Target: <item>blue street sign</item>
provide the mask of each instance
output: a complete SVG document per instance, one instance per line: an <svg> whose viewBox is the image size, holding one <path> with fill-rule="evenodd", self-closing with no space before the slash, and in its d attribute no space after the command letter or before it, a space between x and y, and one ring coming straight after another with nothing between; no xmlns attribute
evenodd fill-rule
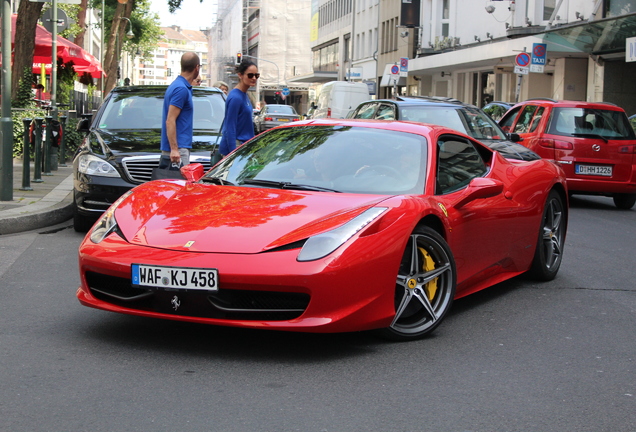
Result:
<svg viewBox="0 0 636 432"><path fill-rule="evenodd" d="M287 89L286 87L282 89L282 93L284 96L288 96L290 95L290 91L288 87Z"/></svg>
<svg viewBox="0 0 636 432"><path fill-rule="evenodd" d="M534 43L533 45L531 65L538 65L545 66L546 64L547 49L547 45L542 43Z"/></svg>

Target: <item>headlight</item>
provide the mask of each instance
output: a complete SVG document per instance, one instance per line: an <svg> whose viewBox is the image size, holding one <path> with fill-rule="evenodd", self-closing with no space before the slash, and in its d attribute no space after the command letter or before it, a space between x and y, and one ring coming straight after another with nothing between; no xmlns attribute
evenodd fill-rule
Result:
<svg viewBox="0 0 636 432"><path fill-rule="evenodd" d="M114 214L116 209L124 199L128 197L133 191L129 190L113 203L100 218L95 225L90 234L91 241L95 243L99 243L111 233L117 229L117 223Z"/></svg>
<svg viewBox="0 0 636 432"><path fill-rule="evenodd" d="M96 156L89 154L83 154L79 156L78 163L78 171L88 175L110 177L120 177L120 175L116 169L108 162Z"/></svg>
<svg viewBox="0 0 636 432"><path fill-rule="evenodd" d="M298 261L313 261L324 257L330 254L387 210L387 208L379 207L375 207L367 210L345 224L337 228L310 238L306 241L297 258Z"/></svg>

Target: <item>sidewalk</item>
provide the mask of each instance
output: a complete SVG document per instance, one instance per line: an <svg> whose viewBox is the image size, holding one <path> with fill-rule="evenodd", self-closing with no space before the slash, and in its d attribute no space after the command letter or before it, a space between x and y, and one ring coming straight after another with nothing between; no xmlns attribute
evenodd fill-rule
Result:
<svg viewBox="0 0 636 432"><path fill-rule="evenodd" d="M34 168L32 162L30 170L30 190L21 190L22 186L23 166L22 161L13 159L13 201L0 201L0 235L17 233L52 226L63 222L72 218L73 214L73 169L71 163L67 161L67 166L59 166L57 170L51 171L51 175L41 175L42 182L33 182Z"/></svg>

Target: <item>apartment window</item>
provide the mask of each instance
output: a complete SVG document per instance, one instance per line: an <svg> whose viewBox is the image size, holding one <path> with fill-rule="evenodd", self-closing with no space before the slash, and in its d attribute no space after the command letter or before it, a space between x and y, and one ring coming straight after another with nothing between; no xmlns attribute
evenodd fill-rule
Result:
<svg viewBox="0 0 636 432"><path fill-rule="evenodd" d="M450 0L442 0L441 9L441 35L444 37L448 37L450 33L449 31L450 21Z"/></svg>
<svg viewBox="0 0 636 432"><path fill-rule="evenodd" d="M366 48L366 37L365 39L366 33L363 32L362 34L361 43L361 47L359 52L358 50L358 58L363 58L367 56L367 53L365 52Z"/></svg>
<svg viewBox="0 0 636 432"><path fill-rule="evenodd" d="M635 7L632 0L606 0L604 5L605 9L604 17L614 17L631 13L636 12Z"/></svg>
<svg viewBox="0 0 636 432"><path fill-rule="evenodd" d="M543 20L546 21L550 20L551 17L555 9L556 5L556 0L544 0L543 15Z"/></svg>
<svg viewBox="0 0 636 432"><path fill-rule="evenodd" d="M314 71L336 71L338 62L339 50L339 45L337 41L329 45L323 46L317 49L313 53L313 67ZM350 41L346 38L345 43L347 43Z"/></svg>

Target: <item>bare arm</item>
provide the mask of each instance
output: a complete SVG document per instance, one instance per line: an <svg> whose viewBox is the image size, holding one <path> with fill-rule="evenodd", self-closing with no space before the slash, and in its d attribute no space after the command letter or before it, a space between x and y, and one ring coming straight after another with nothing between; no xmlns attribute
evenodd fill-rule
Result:
<svg viewBox="0 0 636 432"><path fill-rule="evenodd" d="M169 142L170 148L170 156L171 162L178 163L180 162L180 156L178 148L177 134L176 127L176 121L181 111L181 109L170 104L166 120L166 132L167 138Z"/></svg>

